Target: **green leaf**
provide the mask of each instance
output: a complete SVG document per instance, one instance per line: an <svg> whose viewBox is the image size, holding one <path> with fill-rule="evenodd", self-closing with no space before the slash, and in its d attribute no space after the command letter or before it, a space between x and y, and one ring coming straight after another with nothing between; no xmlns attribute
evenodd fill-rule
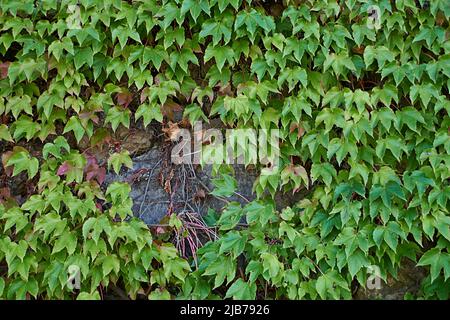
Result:
<svg viewBox="0 0 450 320"><path fill-rule="evenodd" d="M311 170L311 177L312 183L318 179L320 176L328 187L330 186L333 179L337 174L336 169L329 163L317 164L313 163Z"/></svg>
<svg viewBox="0 0 450 320"><path fill-rule="evenodd" d="M150 123L153 120L157 120L155 121L162 122L163 120L163 116L160 107L159 107L155 104L143 104L141 105L140 105L135 114L135 119L137 120L142 117L143 119L144 126L147 127Z"/></svg>
<svg viewBox="0 0 450 320"><path fill-rule="evenodd" d="M291 92L294 88L299 82L305 87L307 86L307 74L305 70L300 67L295 67L297 68L286 68L283 70L278 78L278 87L281 89L282 84L286 81L287 81L289 89Z"/></svg>
<svg viewBox="0 0 450 320"><path fill-rule="evenodd" d="M233 23L234 19L232 15L228 14L223 14L221 20L216 20L210 19L206 21L202 24L202 28L199 34L199 36L203 38L208 36L212 36L212 44L214 47L217 46L220 40L223 39L225 45L230 42L231 38Z"/></svg>
<svg viewBox="0 0 450 320"><path fill-rule="evenodd" d="M100 295L98 291L94 291L93 293L84 292L80 292L77 297L77 300L99 300L101 299Z"/></svg>
<svg viewBox="0 0 450 320"><path fill-rule="evenodd" d="M90 47L86 47L78 50L75 55L74 60L75 67L78 71L84 64L86 64L90 67L94 66L93 65L93 59L94 55L92 50Z"/></svg>
<svg viewBox="0 0 450 320"><path fill-rule="evenodd" d="M222 173L221 177L213 179L212 182L214 186L214 190L210 193L213 195L218 196L229 197L234 194L235 191L237 187L237 182L235 178L229 175L223 174Z"/></svg>
<svg viewBox="0 0 450 320"><path fill-rule="evenodd" d="M348 257L348 266L350 274L352 278L364 267L366 267L370 265L370 263L363 251L358 250Z"/></svg>
<svg viewBox="0 0 450 320"><path fill-rule="evenodd" d="M232 298L238 300L254 300L256 296L256 290L257 288L255 283L247 282L241 279L238 279L233 283L227 291L226 294L225 298Z"/></svg>
<svg viewBox="0 0 450 320"><path fill-rule="evenodd" d="M104 257L102 261L102 265L103 277L105 277L109 275L113 270L116 275L118 275L120 271L120 261L117 257L116 255L109 255Z"/></svg>
<svg viewBox="0 0 450 320"><path fill-rule="evenodd" d="M131 114L130 110L126 109L122 109L118 107L113 107L111 108L110 108L107 114L105 121L105 123L111 123L111 124L113 131L116 131L120 123L121 124L128 129L130 125L130 114Z"/></svg>
<svg viewBox="0 0 450 320"><path fill-rule="evenodd" d="M262 263L263 263L264 272L268 272L268 273L271 279L277 276L279 272L283 269L283 266L279 261L275 255L265 252L261 254Z"/></svg>
<svg viewBox="0 0 450 320"><path fill-rule="evenodd" d="M133 165L130 155L128 150L124 150L119 153L114 153L109 157L108 162L108 169L112 168L110 167L112 166L116 174L119 174L122 165L126 166L128 168L132 169Z"/></svg>
<svg viewBox="0 0 450 320"><path fill-rule="evenodd" d="M433 282L439 275L442 269L444 271L445 281L450 277L450 254L441 252L440 248L434 248L427 251L420 259L417 265L420 266L425 266L429 265L431 273L431 281Z"/></svg>
<svg viewBox="0 0 450 320"><path fill-rule="evenodd" d="M234 52L232 48L228 46L213 46L209 45L206 50L205 53L204 57L204 61L207 62L212 58L214 57L219 72L221 72L224 65L227 60L231 67L232 66L234 65Z"/></svg>
<svg viewBox="0 0 450 320"><path fill-rule="evenodd" d="M1 124L0 127L0 139L11 142L15 141L12 138L12 137L7 126L3 124Z"/></svg>
<svg viewBox="0 0 450 320"><path fill-rule="evenodd" d="M39 169L39 163L38 159L34 157L30 157L28 152L26 150L20 151L17 148L9 158L6 164L8 166L13 166L14 168L13 173L13 177L24 171L27 171L29 179L32 179L37 173Z"/></svg>

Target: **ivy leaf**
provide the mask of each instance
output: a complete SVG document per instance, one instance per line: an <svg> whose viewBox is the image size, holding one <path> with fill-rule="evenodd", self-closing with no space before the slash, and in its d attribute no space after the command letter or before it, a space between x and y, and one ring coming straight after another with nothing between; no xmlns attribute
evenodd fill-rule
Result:
<svg viewBox="0 0 450 320"><path fill-rule="evenodd" d="M375 106L380 100L386 107L390 108L391 103L393 99L397 104L398 102L398 91L396 87L390 84L387 84L381 89L377 87L373 89L371 97L372 105L374 105Z"/></svg>
<svg viewBox="0 0 450 320"><path fill-rule="evenodd" d="M390 62L394 61L395 57L395 56L387 47L383 46L376 47L372 46L367 46L364 51L364 62L367 68L368 67L373 63L373 62L376 58L378 65L378 70L381 70L384 66L386 62Z"/></svg>
<svg viewBox="0 0 450 320"><path fill-rule="evenodd" d="M151 300L170 300L171 298L171 296L169 292L165 289L157 288L157 289L153 291L148 295L148 299Z"/></svg>
<svg viewBox="0 0 450 320"><path fill-rule="evenodd" d="M220 227L220 230L230 230L236 227L236 226L239 222L240 221L243 214L243 211L240 204L237 202L230 202L226 207L222 213L217 223Z"/></svg>
<svg viewBox="0 0 450 320"><path fill-rule="evenodd" d="M328 187L331 185L333 178L337 176L337 174L336 169L329 163L317 164L313 163L311 170L311 179L313 184L320 176Z"/></svg>
<svg viewBox="0 0 450 320"><path fill-rule="evenodd" d="M130 122L130 115L131 113L129 109L122 109L118 107L114 107L110 108L107 114L105 121L105 123L111 123L111 126L114 132L117 128L121 123L124 127L129 128Z"/></svg>
<svg viewBox="0 0 450 320"><path fill-rule="evenodd" d="M206 13L208 15L210 15L210 8L209 4L207 0L183 0L183 2L181 8L181 14L183 15L187 13L189 11L195 23L197 20L199 16L202 11Z"/></svg>
<svg viewBox="0 0 450 320"><path fill-rule="evenodd" d="M222 174L220 178L216 178L212 180L213 186L214 184L214 190L210 193L213 195L218 196L229 197L234 194L235 191L237 187L237 182L235 178L229 175L223 174Z"/></svg>
<svg viewBox="0 0 450 320"><path fill-rule="evenodd" d="M289 91L292 91L296 84L301 83L305 88L307 85L307 74L305 70L300 67L296 67L294 68L285 68L281 73L278 79L278 87L281 89L282 84L286 81L287 81L289 87Z"/></svg>
<svg viewBox="0 0 450 320"><path fill-rule="evenodd" d="M437 98L435 99L439 100L439 93L435 87L431 84L426 84L424 85L415 85L411 87L410 94L410 98L413 103L417 100L417 97L421 97L420 98L424 106L427 107L432 97Z"/></svg>
<svg viewBox="0 0 450 320"><path fill-rule="evenodd" d="M399 121L401 125L405 124L412 130L418 133L417 128L417 124L418 122L424 124L425 124L425 120L421 113L414 108L412 107L406 107L401 110L397 112L397 118Z"/></svg>
<svg viewBox="0 0 450 320"><path fill-rule="evenodd" d="M350 274L352 278L364 267L368 267L370 265L370 261L369 261L364 253L360 250L356 250L353 254L348 257L348 266Z"/></svg>
<svg viewBox="0 0 450 320"><path fill-rule="evenodd" d="M64 249L66 249L68 254L68 255L72 255L75 251L77 246L77 238L75 232L65 231L61 236L57 238L53 247L52 254L52 255L59 252Z"/></svg>
<svg viewBox="0 0 450 320"><path fill-rule="evenodd" d="M34 157L30 157L28 151L16 148L11 155L8 160L6 164L8 166L13 166L14 168L13 173L13 177L24 171L27 171L29 179L32 179L37 173L39 169L39 163L38 159Z"/></svg>
<svg viewBox="0 0 450 320"><path fill-rule="evenodd" d="M229 231L222 239L222 240L219 251L219 254L227 253L228 252L232 252L235 256L239 256L242 252L244 250L247 239L247 237L242 235L237 232Z"/></svg>
<svg viewBox="0 0 450 320"><path fill-rule="evenodd" d="M226 294L225 298L232 298L238 300L251 300L255 299L256 295L256 290L257 288L255 283L253 282L246 282L242 279L240 278L234 282L227 291Z"/></svg>
<svg viewBox="0 0 450 320"><path fill-rule="evenodd" d="M283 265L281 264L276 256L270 253L266 252L265 252L261 254L262 263L263 263L264 272L268 272L270 278L275 278L278 274L283 269Z"/></svg>
<svg viewBox="0 0 450 320"><path fill-rule="evenodd" d="M304 182L303 183L308 190L309 186L309 178L305 168L302 166L295 166L291 165L284 168L281 173L281 179L282 181L281 186L287 184L291 179L294 183L294 188L293 192L297 191L300 187L301 183L302 180Z"/></svg>
<svg viewBox="0 0 450 320"><path fill-rule="evenodd" d="M253 201L244 207L244 211L246 215L246 219L249 224L259 221L259 222L263 228L274 216L274 210L273 206L266 203L261 202L257 201Z"/></svg>
<svg viewBox="0 0 450 320"><path fill-rule="evenodd" d="M113 270L116 275L119 274L120 270L120 261L115 254L111 255L108 255L104 257L102 261L102 265L103 277L104 277L108 276Z"/></svg>
<svg viewBox="0 0 450 320"><path fill-rule="evenodd" d="M100 300L101 298L99 293L96 289L93 293L84 292L80 292L77 296L77 300Z"/></svg>
<svg viewBox="0 0 450 320"><path fill-rule="evenodd" d="M62 219L58 213L54 212L50 212L37 218L34 227L35 232L43 231L44 235L43 236L45 242L51 234L54 238L62 235L66 229L67 223L67 219Z"/></svg>
<svg viewBox="0 0 450 320"><path fill-rule="evenodd" d="M234 52L232 48L227 46L213 46L209 45L206 50L205 53L204 58L205 62L207 62L212 58L214 57L219 72L221 72L224 65L227 60L231 67L232 66L234 65Z"/></svg>
<svg viewBox="0 0 450 320"><path fill-rule="evenodd" d="M185 107L183 114L183 117L189 119L189 122L192 124L201 119L206 122L209 122L208 118L204 113L201 107L196 104L191 104Z"/></svg>
<svg viewBox="0 0 450 320"><path fill-rule="evenodd" d="M337 288L341 288L347 291L349 290L346 281L338 274L336 270L332 270L318 277L315 285L317 292L322 299L326 299L329 295L337 299L338 296L336 292Z"/></svg>
<svg viewBox="0 0 450 320"><path fill-rule="evenodd" d="M85 134L85 130L79 119L76 116L72 116L68 121L65 126L63 133L66 133L70 131L74 131L73 132L78 143L79 143L84 134Z"/></svg>
<svg viewBox="0 0 450 320"><path fill-rule="evenodd" d="M68 151L66 152L70 152L70 147L66 139L62 136L58 136L54 141L53 143L50 142L44 145L42 153L44 159L48 159L49 154L52 154L55 158L60 159L61 159L61 149Z"/></svg>
<svg viewBox="0 0 450 320"><path fill-rule="evenodd" d="M125 165L126 167L131 169L133 166L133 164L128 150L124 150L119 153L114 153L109 157L108 162L108 170L112 166L116 174L119 174L122 165Z"/></svg>
<svg viewBox="0 0 450 320"><path fill-rule="evenodd" d="M200 37L212 36L212 44L214 47L217 46L220 40L223 39L225 45L231 40L232 29L233 23L233 17L228 14L224 14L221 20L210 19L206 21L202 24L202 29L199 34Z"/></svg>
<svg viewBox="0 0 450 320"><path fill-rule="evenodd" d="M52 261L48 267L45 271L44 275L44 279L46 280L50 293L54 292L57 288L63 288L67 280L67 274L65 269L64 268L64 264L58 261Z"/></svg>
<svg viewBox="0 0 450 320"><path fill-rule="evenodd" d="M187 73L188 71L188 66L189 62L194 63L192 64L198 65L198 60L194 53L191 51L187 49L182 49L180 52L176 51L172 52L170 56L170 64L173 71L177 70L176 69L176 65L179 65L184 72Z"/></svg>
<svg viewBox="0 0 450 320"><path fill-rule="evenodd" d="M104 230L105 234L110 234L111 230L110 222L109 222L107 217L106 216L102 216L100 217L92 217L85 221L83 225L82 230L83 237L86 241L88 238L92 238L94 240L95 244L98 244L100 237L101 234Z"/></svg>
<svg viewBox="0 0 450 320"><path fill-rule="evenodd" d="M153 48L149 47L144 47L142 62L145 66L148 62L152 62L154 67L158 70L160 70L162 62L165 61L167 62L169 60L169 56L163 46L159 45Z"/></svg>
<svg viewBox="0 0 450 320"><path fill-rule="evenodd" d="M250 112L251 102L249 98L245 95L244 94L240 94L236 97L234 97L226 96L224 100L224 106L225 110L233 112L238 115L248 114Z"/></svg>
<svg viewBox="0 0 450 320"><path fill-rule="evenodd" d="M144 104L140 105L135 114L135 119L137 120L142 117L143 119L144 126L147 127L153 119L157 121L162 123L163 119L163 115L160 108L155 104Z"/></svg>
<svg viewBox="0 0 450 320"><path fill-rule="evenodd" d="M433 282L439 275L443 268L445 279L446 281L450 276L450 254L444 253L438 248L434 248L427 251L420 259L417 265L420 266L425 266L429 265L431 272L431 281Z"/></svg>
<svg viewBox="0 0 450 320"><path fill-rule="evenodd" d="M425 192L428 186L436 187L434 180L431 179L426 176L425 173L419 170L416 170L410 173L406 172L405 172L403 176L404 185L407 190L412 193L414 188L416 187L418 192L419 196L422 196Z"/></svg>
<svg viewBox="0 0 450 320"><path fill-rule="evenodd" d="M1 124L0 127L0 139L11 142L15 141L13 140L8 128L5 124Z"/></svg>
<svg viewBox="0 0 450 320"><path fill-rule="evenodd" d="M223 284L226 278L228 282L232 281L235 276L235 270L234 263L231 256L226 256L222 255L210 263L203 274L204 276L210 275L214 275L214 288L216 288Z"/></svg>
<svg viewBox="0 0 450 320"><path fill-rule="evenodd" d="M85 48L78 50L75 55L74 60L75 67L78 71L84 64L86 64L90 67L92 67L93 63L93 57L94 55L92 49L89 47L85 47Z"/></svg>
<svg viewBox="0 0 450 320"><path fill-rule="evenodd" d="M10 82L11 86L18 78L21 82L24 78L30 81L35 79L37 73L43 75L47 70L47 62L40 60L34 60L28 57L26 60L14 62L9 65L8 71L8 75Z"/></svg>

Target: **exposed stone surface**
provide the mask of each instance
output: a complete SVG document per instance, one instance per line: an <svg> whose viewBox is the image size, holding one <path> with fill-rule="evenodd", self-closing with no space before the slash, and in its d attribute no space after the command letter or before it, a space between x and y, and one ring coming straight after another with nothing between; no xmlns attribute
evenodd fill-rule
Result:
<svg viewBox="0 0 450 320"><path fill-rule="evenodd" d="M133 169L125 170L118 176L113 173L108 174L106 180L107 185L113 181L126 181L130 183L132 190L130 195L133 200L133 213L148 224L156 224L168 213L189 210L205 214L208 207L218 210L226 203L212 196L208 195L208 191L213 189L210 169L202 170L191 165L174 165L170 163L170 152L159 147L154 147L147 152L133 159ZM235 171L238 184L238 192L242 197L235 195L228 199L245 204L244 198L251 200L254 196L251 191L253 183L257 176L255 172L248 172L241 166L236 166Z"/></svg>
<svg viewBox="0 0 450 320"><path fill-rule="evenodd" d="M211 168L207 166L203 169L199 166L185 165L175 165L170 163L170 150L166 150L159 146L155 146L145 153L133 158L133 168L128 170L124 169L119 176L109 172L106 178L106 184L116 181L126 181L130 183L132 190L130 195L133 200L133 213L148 224L156 224L168 213L186 210L205 214L210 207L219 212L226 203L222 200L208 194L213 188L211 172ZM247 169L242 165L234 165L234 176L237 181L237 194L226 199L230 201L236 201L244 205L256 197L252 190L253 184L258 175L257 171L253 169ZM290 195L284 195L280 193L276 197L276 203L279 208L295 204L300 198L300 194Z"/></svg>

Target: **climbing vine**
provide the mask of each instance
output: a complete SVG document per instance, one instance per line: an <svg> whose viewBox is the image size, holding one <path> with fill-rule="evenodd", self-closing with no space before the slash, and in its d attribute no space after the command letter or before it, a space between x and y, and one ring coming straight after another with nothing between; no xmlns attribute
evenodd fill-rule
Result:
<svg viewBox="0 0 450 320"><path fill-rule="evenodd" d="M0 145L3 163L0 180L0 297L8 299L52 298L77 299L103 298L106 291L114 290L127 298L228 298L351 299L354 286L365 286L369 268L376 265L383 280L396 275L406 259L428 271L417 297L448 299L450 292L450 110L449 91L450 79L449 2L445 0L318 1L186 0L0 0ZM177 107L184 114L180 127L218 117L226 126L280 129L280 170L270 175L260 175L253 188L258 198L245 205L229 201L220 214L211 211L205 219L218 233L218 239L207 243L197 251L195 259L181 257L174 245L133 216L129 184L117 182L105 185L105 173L133 167L129 151L112 142L111 135L121 128L172 124ZM221 164L214 194L226 198L236 187L229 168ZM297 204L279 210L272 197L278 192L306 194ZM67 269L74 265L79 268L80 288L68 285ZM90 152L97 148L108 148L108 159L99 159ZM169 224L176 231L181 223L174 215ZM20 193L12 192L14 184L20 184Z"/></svg>

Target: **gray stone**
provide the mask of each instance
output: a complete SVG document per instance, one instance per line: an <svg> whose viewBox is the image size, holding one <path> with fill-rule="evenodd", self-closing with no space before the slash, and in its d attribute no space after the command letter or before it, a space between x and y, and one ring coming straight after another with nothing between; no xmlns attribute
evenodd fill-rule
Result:
<svg viewBox="0 0 450 320"><path fill-rule="evenodd" d="M155 146L145 153L133 158L133 169L122 169L119 176L113 173L108 174L105 181L107 185L114 181L121 181L130 183L132 190L130 195L133 200L133 213L148 224L157 224L169 213L174 212L178 213L184 210L205 214L209 207L219 212L227 202L208 194L213 188L211 172L211 167L205 165L203 169L199 166L185 165L178 165L170 163L170 150ZM244 165L233 165L234 176L237 181L237 194L226 199L230 201L236 201L244 205L254 199L256 195L251 191L254 183L259 173L254 169L246 169ZM294 204L300 199L300 194L290 195L278 193L275 200L279 209ZM170 182L170 194L164 187L167 179L173 169L173 176Z"/></svg>

